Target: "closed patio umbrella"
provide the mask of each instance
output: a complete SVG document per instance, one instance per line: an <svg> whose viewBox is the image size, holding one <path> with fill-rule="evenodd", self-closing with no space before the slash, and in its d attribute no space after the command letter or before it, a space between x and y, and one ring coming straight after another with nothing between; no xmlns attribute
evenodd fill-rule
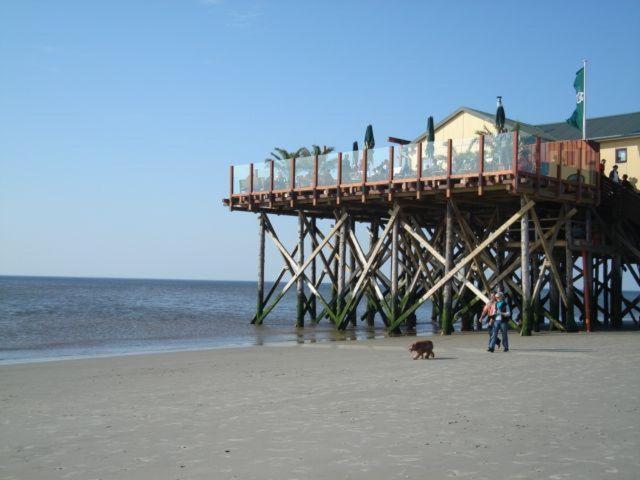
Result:
<svg viewBox="0 0 640 480"><path fill-rule="evenodd" d="M502 97L498 95L497 100L497 108L495 120L495 125L498 133L503 133L505 124L505 112L502 103Z"/></svg>
<svg viewBox="0 0 640 480"><path fill-rule="evenodd" d="M430 142L434 142L435 140L435 136L434 121L432 116L429 116L427 122L427 141Z"/></svg>
<svg viewBox="0 0 640 480"><path fill-rule="evenodd" d="M375 142L373 132L372 125L368 125L366 131L364 139L364 148L367 149L371 149L375 148Z"/></svg>

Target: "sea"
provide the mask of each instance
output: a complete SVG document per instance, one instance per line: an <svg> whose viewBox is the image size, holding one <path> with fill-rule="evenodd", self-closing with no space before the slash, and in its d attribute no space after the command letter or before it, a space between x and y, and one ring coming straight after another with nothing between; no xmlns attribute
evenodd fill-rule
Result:
<svg viewBox="0 0 640 480"><path fill-rule="evenodd" d="M294 287L287 293L259 327L250 323L256 309L257 282L172 280L0 276L0 364L45 361L56 359L109 356L256 345L284 342L307 343L329 341L354 341L386 336L384 326L378 317L374 328L361 321L344 332L338 332L327 319L300 329L295 327L296 299ZM418 312L417 335L429 335L435 330L430 320L431 305L428 301ZM329 286L323 286L320 291L326 298L330 297ZM272 284L266 283L267 293ZM322 309L318 301L318 313Z"/></svg>

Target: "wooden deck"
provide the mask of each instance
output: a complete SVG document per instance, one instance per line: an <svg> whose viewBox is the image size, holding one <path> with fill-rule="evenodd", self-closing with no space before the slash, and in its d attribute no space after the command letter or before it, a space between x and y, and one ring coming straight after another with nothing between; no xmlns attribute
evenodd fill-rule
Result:
<svg viewBox="0 0 640 480"><path fill-rule="evenodd" d="M230 209L240 211L266 211L281 214L296 215L300 209L319 217L332 218L335 207L346 204L360 215L377 215L381 209L384 213L395 200L410 203L416 208L427 208L431 205L444 202L453 195L478 200L489 195L493 201L512 201L522 194L527 194L538 200L575 204L596 205L600 202L599 176L596 171L599 160L599 149L597 144L587 141L568 141L543 143L539 140L524 149L515 136L512 156L506 169L488 171L484 155L484 137L480 136L476 167L470 172L454 173L452 140L448 141L446 167L441 175L423 176L417 172L423 172L422 145L416 143L417 160L416 175L412 178L398 178L393 163L396 157L393 146L388 149L388 179L373 181L367 178L368 150L362 150L358 170L359 182L344 181L342 177L342 153L336 153L337 172L334 185L318 184L319 156L314 157L312 171L306 172L310 179L297 174L297 158L289 159L287 184L286 188L275 188L274 161L268 165L269 178L257 181L255 164L250 164L245 179L239 180L234 167L230 167L230 193L223 201ZM527 149L532 153L524 159L522 153ZM243 186L240 192L234 191L238 184Z"/></svg>

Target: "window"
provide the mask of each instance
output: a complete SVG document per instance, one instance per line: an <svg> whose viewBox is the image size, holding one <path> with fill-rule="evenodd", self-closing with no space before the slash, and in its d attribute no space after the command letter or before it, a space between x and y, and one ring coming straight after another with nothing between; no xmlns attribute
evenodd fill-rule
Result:
<svg viewBox="0 0 640 480"><path fill-rule="evenodd" d="M617 148L615 151L615 162L618 163L626 163L627 161L627 149L625 148Z"/></svg>

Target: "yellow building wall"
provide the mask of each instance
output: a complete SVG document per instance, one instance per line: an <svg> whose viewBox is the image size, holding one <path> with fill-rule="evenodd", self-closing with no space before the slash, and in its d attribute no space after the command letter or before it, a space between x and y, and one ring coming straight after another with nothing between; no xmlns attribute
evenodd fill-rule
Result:
<svg viewBox="0 0 640 480"><path fill-rule="evenodd" d="M606 159L605 173L607 176L615 164L615 152L616 148L627 148L627 162L617 164L620 178L625 174L629 175L629 180L636 188L640 188L640 137L630 138L600 142L600 159Z"/></svg>
<svg viewBox="0 0 640 480"><path fill-rule="evenodd" d="M495 128L493 124L466 112L461 112L446 123L435 130L435 137L436 141L441 140L471 138L477 136L477 131L485 131L485 127L490 132L495 133Z"/></svg>

